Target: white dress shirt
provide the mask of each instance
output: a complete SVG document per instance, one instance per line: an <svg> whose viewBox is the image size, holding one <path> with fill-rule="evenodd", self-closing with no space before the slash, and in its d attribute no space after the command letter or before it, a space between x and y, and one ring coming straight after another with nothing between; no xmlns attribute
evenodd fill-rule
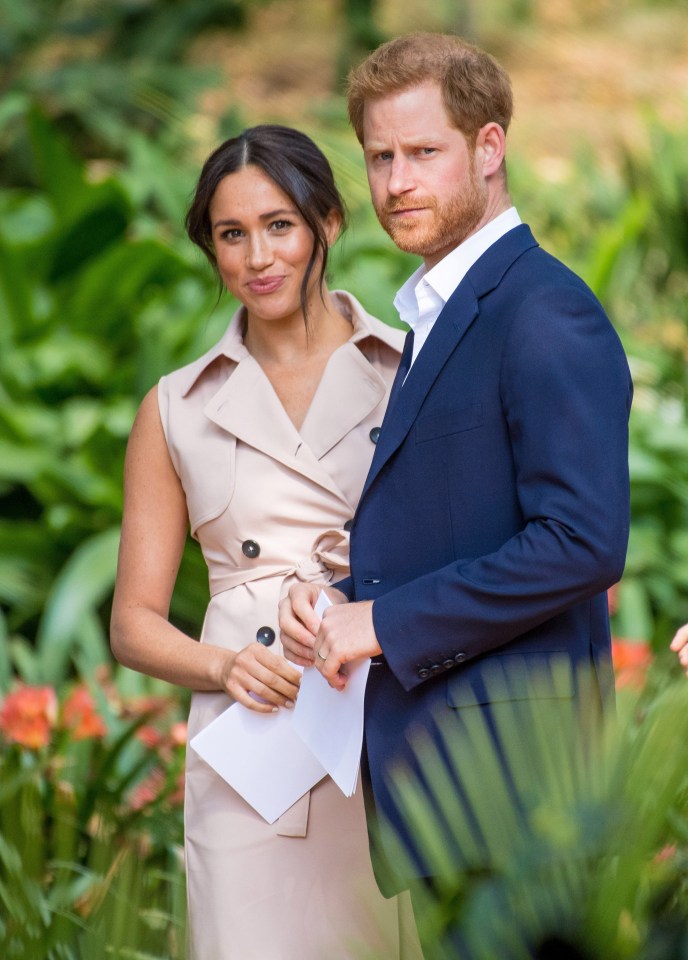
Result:
<svg viewBox="0 0 688 960"><path fill-rule="evenodd" d="M393 302L402 321L408 324L414 332L414 344L411 366L415 360L446 303L468 271L489 247L509 231L522 222L514 206L488 223L460 244L428 271L423 263L411 276L399 290Z"/></svg>

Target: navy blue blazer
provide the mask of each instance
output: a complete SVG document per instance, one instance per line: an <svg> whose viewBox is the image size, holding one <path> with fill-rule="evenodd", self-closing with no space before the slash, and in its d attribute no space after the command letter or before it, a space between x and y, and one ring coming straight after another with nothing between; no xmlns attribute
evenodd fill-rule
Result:
<svg viewBox="0 0 688 960"><path fill-rule="evenodd" d="M473 266L448 301L402 387L395 385L351 531L351 578L337 585L354 601L374 599L373 622L384 657L371 668L366 697L365 740L375 807L405 835L387 778L388 770L406 750L406 732L427 725L435 712L458 717L464 703L490 704L488 676L496 670L514 683L555 656L593 667L595 695L601 699L613 689L606 589L622 577L629 527L628 429L632 384L622 345L598 301L583 281L538 246L527 226L522 224L502 237Z"/></svg>

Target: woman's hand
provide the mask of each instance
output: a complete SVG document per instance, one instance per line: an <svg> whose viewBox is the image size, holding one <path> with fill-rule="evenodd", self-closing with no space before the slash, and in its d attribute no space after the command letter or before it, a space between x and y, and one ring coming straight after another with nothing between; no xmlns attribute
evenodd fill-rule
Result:
<svg viewBox="0 0 688 960"><path fill-rule="evenodd" d="M223 662L220 685L234 700L255 711L266 713L276 712L279 707L293 707L297 697L301 678L300 672L283 657L272 652L260 642L254 642L236 653L230 652Z"/></svg>

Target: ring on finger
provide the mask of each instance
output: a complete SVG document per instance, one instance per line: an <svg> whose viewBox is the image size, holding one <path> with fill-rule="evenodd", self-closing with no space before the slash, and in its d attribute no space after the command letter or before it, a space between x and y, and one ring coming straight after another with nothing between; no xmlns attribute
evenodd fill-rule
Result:
<svg viewBox="0 0 688 960"><path fill-rule="evenodd" d="M320 660L325 661L327 658L327 656L322 654L319 649L317 652L317 656Z"/></svg>

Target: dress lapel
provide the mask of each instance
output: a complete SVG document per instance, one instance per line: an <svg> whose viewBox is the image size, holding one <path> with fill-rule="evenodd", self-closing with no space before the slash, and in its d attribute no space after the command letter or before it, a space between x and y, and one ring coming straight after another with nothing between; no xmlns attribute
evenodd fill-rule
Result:
<svg viewBox="0 0 688 960"><path fill-rule="evenodd" d="M357 346L349 341L338 348L330 357L299 433L301 438L318 461L347 434L370 414L383 400L386 388L382 376L368 361Z"/></svg>
<svg viewBox="0 0 688 960"><path fill-rule="evenodd" d="M224 383L205 406L204 412L210 420L235 437L318 484L342 499L344 495L330 475L319 462L292 423L267 378L257 362L248 353L238 364Z"/></svg>

